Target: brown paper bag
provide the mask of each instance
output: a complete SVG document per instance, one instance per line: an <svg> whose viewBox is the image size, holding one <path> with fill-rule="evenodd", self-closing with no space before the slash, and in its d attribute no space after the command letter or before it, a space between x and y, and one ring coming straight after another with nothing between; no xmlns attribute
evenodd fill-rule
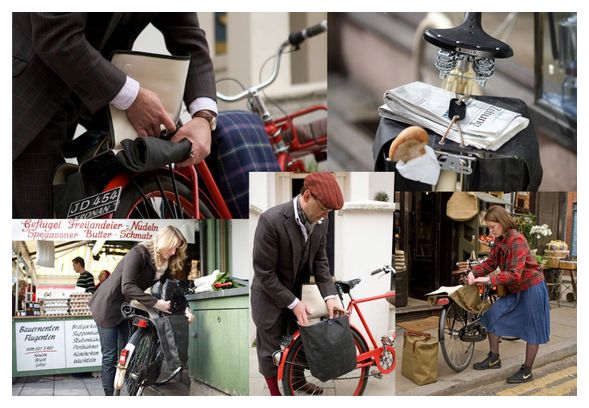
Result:
<svg viewBox="0 0 589 408"><path fill-rule="evenodd" d="M438 371L437 372L438 362L438 341L428 333L411 331L404 332L404 340L402 362L402 375L408 378L418 385L424 385L437 381Z"/></svg>

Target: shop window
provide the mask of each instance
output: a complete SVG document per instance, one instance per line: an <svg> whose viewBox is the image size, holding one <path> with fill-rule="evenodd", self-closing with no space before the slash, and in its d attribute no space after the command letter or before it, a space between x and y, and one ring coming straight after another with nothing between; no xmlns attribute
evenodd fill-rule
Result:
<svg viewBox="0 0 589 408"><path fill-rule="evenodd" d="M537 117L533 119L536 128L544 128L557 142L576 152L577 99L577 13L536 13L535 22L535 104L533 110Z"/></svg>

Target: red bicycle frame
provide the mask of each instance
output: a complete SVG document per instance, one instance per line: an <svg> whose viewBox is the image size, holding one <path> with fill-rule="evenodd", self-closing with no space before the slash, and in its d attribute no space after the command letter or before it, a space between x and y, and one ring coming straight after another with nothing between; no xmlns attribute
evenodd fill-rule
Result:
<svg viewBox="0 0 589 408"><path fill-rule="evenodd" d="M295 119L299 118L310 113L320 111L327 111L327 105L315 105L266 123L265 126L266 133L269 135L270 141L275 151L278 162L282 171L306 172L306 170L303 162L299 158L306 155L321 151L327 147L327 135L320 135L319 137L307 142L301 142L298 130L294 123ZM287 147L284 143L283 134L291 130L291 139Z"/></svg>
<svg viewBox="0 0 589 408"><path fill-rule="evenodd" d="M395 291L390 291L383 294L375 296L357 299L351 299L348 305L346 314L350 317L354 310L355 310L370 340L372 347L369 351L362 353L357 356L357 368L369 367L375 363L381 373L388 374L394 370L396 366L396 353L393 347L386 345L379 347L358 305L358 304L386 298L395 297L396 295ZM291 341L287 347L283 350L282 356L278 370L278 381L282 381L284 373L285 363L286 357L291 347L301 334L298 329L292 337ZM385 369L380 366L380 355L386 347L392 352L394 357L392 366ZM352 329L361 337L365 344L369 345L362 334L354 325L350 325Z"/></svg>
<svg viewBox="0 0 589 408"><path fill-rule="evenodd" d="M211 202L219 214L221 219L231 219L232 216L206 163L202 161L196 166L207 190L210 196ZM193 215L196 219L200 219L199 198L198 175L194 165L180 168L174 168L174 173L177 178L183 180L191 189L193 193L193 200L190 204ZM129 184L132 175L128 173L121 173L113 178L104 188L102 192L109 191L118 187L124 188ZM105 216L104 218L113 218L112 213Z"/></svg>

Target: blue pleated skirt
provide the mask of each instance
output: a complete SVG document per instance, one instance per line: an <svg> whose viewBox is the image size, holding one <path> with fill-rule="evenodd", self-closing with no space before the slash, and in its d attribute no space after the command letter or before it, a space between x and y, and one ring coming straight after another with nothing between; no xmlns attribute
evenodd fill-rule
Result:
<svg viewBox="0 0 589 408"><path fill-rule="evenodd" d="M533 286L522 292L509 294L497 300L487 312L482 316L481 321L489 332L499 336L506 336L517 337L531 344L544 344L549 341L550 333L550 311L547 287L545 282L544 281Z"/></svg>

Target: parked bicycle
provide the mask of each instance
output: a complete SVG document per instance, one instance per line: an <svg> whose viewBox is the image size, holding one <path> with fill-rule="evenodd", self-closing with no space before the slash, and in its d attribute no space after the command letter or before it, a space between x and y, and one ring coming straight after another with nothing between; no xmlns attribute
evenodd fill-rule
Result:
<svg viewBox="0 0 589 408"><path fill-rule="evenodd" d="M355 369L351 372L327 382L323 382L312 376L304 353L302 341L298 330L287 340L283 349L274 354L275 360L278 366L278 380L282 382L285 395L305 395L299 387L309 384L316 390L323 390L315 395L362 395L370 377L379 378L392 372L396 365L396 354L394 346L394 335L385 335L381 337L382 346L379 346L359 307L360 304L381 299L392 300L395 296L395 291L390 291L376 296L354 299L350 291L361 282L360 278L349 281L336 281L335 283L339 298L344 305L344 295L348 295L349 299L346 309L347 316L351 318L352 312L356 312L368 337L369 343L356 326L351 325L353 337L357 352L357 364ZM388 266L372 271L370 275L395 273L394 269ZM373 366L377 370L370 371Z"/></svg>
<svg viewBox="0 0 589 408"><path fill-rule="evenodd" d="M247 99L248 109L261 118L282 171L293 171L304 172L308 171L302 158L312 154L317 162L327 160L327 105L314 105L290 114L284 113L283 117L275 118L268 109L266 103L262 97L261 92L275 81L278 77L283 54L300 50L300 45L307 39L327 31L327 21L318 24L290 34L287 40L282 43L275 52L273 69L269 77L264 81L245 89L241 92L233 95L227 95L217 92L217 97L221 100L227 102L235 102ZM320 119L308 120L316 116L316 112L326 112Z"/></svg>
<svg viewBox="0 0 589 408"><path fill-rule="evenodd" d="M122 389L127 396L142 396L146 387L164 385L177 376L182 370L182 366L176 368L161 378L164 355L156 327L155 319L161 318L164 313L154 309L147 311L124 302L121 308L121 312L134 328L126 345L120 352L114 382L114 396L120 396ZM185 298L179 299L175 296L171 299L171 313L183 315L186 304Z"/></svg>
<svg viewBox="0 0 589 408"><path fill-rule="evenodd" d="M467 368L472 359L474 352L475 343L483 341L487 339L487 330L480 321L485 312L474 313L463 308L447 296L439 296L435 302L439 305L443 305L440 315L438 331L438 338L443 357L449 367L453 370L459 372ZM481 304L488 302L493 303L498 299L497 290L489 283L479 285L479 291ZM456 271L452 274L457 276L461 283L466 281L466 276L474 262L468 260L468 265L469 269L465 271ZM502 337L506 340L517 340L514 338Z"/></svg>

